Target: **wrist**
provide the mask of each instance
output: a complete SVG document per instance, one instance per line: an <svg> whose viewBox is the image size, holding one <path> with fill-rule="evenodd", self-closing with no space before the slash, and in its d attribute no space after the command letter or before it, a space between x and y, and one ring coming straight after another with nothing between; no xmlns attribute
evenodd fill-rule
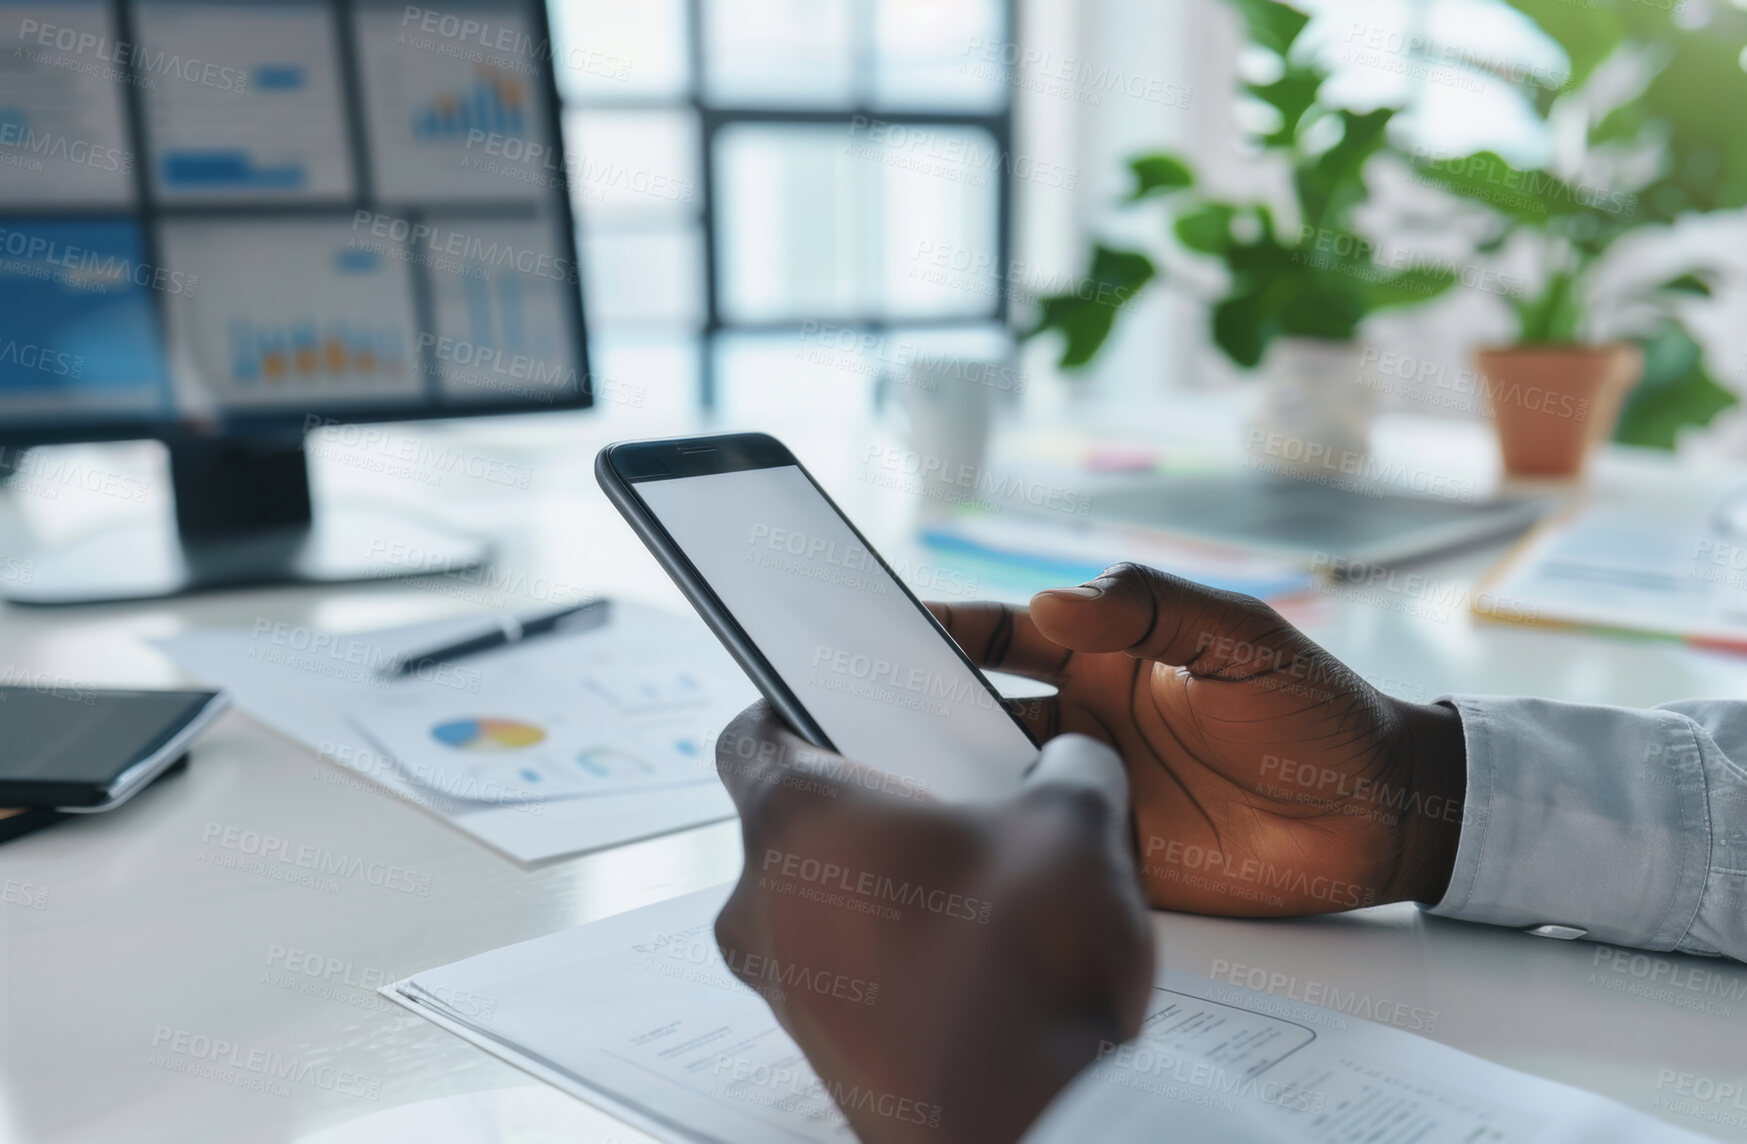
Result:
<svg viewBox="0 0 1747 1144"><path fill-rule="evenodd" d="M1453 871L1465 815L1466 779L1466 746L1460 714L1452 705L1440 704L1404 705L1404 739L1407 757L1408 798L1404 799L1400 832L1400 858L1389 899L1434 903L1444 897Z"/></svg>

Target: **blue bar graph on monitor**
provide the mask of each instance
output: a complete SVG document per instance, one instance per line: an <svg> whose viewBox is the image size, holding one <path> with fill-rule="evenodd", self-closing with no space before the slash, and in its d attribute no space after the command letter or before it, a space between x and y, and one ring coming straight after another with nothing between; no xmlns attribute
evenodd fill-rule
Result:
<svg viewBox="0 0 1747 1144"><path fill-rule="evenodd" d="M274 387L322 382L367 384L400 375L404 368L404 329L391 323L363 324L340 321L317 322L307 318L286 322L257 323L243 317L233 317L225 324L232 382L244 387Z"/></svg>
<svg viewBox="0 0 1747 1144"><path fill-rule="evenodd" d="M296 190L306 185L307 173L302 163L291 163L267 166L258 165L250 154L242 150L185 150L167 152L162 161L161 174L165 187L178 190Z"/></svg>
<svg viewBox="0 0 1747 1144"><path fill-rule="evenodd" d="M476 348L497 350L511 356L528 352L529 342L523 296L524 287L519 273L501 272L489 278L476 266L461 278L462 296L466 307L471 344Z"/></svg>
<svg viewBox="0 0 1747 1144"><path fill-rule="evenodd" d="M519 137L526 131L525 90L521 82L496 69L481 67L477 72L471 85L460 91L442 92L414 112L412 127L414 138L424 142L451 143L464 140L474 131Z"/></svg>

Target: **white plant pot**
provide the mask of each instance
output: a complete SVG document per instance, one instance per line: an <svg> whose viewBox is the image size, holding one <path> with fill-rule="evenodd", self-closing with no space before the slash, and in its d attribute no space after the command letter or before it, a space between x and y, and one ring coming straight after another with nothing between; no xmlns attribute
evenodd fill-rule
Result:
<svg viewBox="0 0 1747 1144"><path fill-rule="evenodd" d="M1246 445L1252 469L1300 477L1336 479L1358 473L1363 467L1377 402L1375 389L1365 383L1364 347L1356 342L1338 342L1304 338L1274 339L1263 363L1264 393L1252 419Z"/></svg>

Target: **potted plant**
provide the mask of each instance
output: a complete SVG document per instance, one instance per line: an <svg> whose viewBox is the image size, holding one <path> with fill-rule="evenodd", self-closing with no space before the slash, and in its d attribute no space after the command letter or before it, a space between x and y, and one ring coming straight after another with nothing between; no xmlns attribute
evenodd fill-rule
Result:
<svg viewBox="0 0 1747 1144"><path fill-rule="evenodd" d="M1283 222L1268 202L1228 200L1201 188L1189 163L1173 154L1149 154L1132 159L1130 203L1161 202L1167 210L1176 246L1189 256L1212 260L1223 267L1226 286L1208 305L1212 340L1233 363L1247 370L1262 366L1270 384L1258 423L1265 433L1285 436L1286 448L1269 451L1286 462L1362 456L1368 436L1372 393L1361 384L1359 330L1366 318L1381 310L1422 302L1446 290L1455 280L1454 268L1420 263L1398 266L1355 228L1352 210L1368 197L1363 170L1373 157L1390 149L1385 132L1395 108L1359 112L1327 104L1319 98L1330 72L1308 52L1294 49L1310 17L1276 0L1229 0L1245 21L1249 40L1278 64L1270 82L1248 82L1243 90L1270 110L1268 127L1247 132L1247 147L1290 168L1294 218ZM1071 372L1088 366L1108 338L1118 313L1162 271L1146 253L1096 244L1083 290L1038 299L1039 319L1027 336L1057 330L1063 339L1060 367Z"/></svg>
<svg viewBox="0 0 1747 1144"><path fill-rule="evenodd" d="M1480 348L1476 355L1498 429L1507 472L1516 476L1567 478L1579 473L1590 445L1611 435L1624 442L1672 448L1681 427L1704 424L1737 400L1708 374L1701 348L1688 323L1694 307L1711 294L1718 271L1703 265L1686 266L1623 290L1604 287L1619 240L1696 215L1747 205L1747 140L1731 110L1747 101L1747 79L1740 62L1747 39L1747 14L1715 4L1705 27L1684 27L1670 7L1605 1L1574 8L1560 0L1509 0L1564 49L1572 67L1569 82L1557 90L1532 89L1537 111L1564 140L1550 171L1520 169L1493 152L1450 158L1417 157L1415 166L1420 179L1481 205L1494 224L1480 250L1529 256L1536 265L1535 289L1512 302L1518 329L1515 344Z"/></svg>

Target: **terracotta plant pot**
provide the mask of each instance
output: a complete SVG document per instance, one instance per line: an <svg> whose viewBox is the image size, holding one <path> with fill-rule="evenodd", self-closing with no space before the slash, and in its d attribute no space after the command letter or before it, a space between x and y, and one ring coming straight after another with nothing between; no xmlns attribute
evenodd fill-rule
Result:
<svg viewBox="0 0 1747 1144"><path fill-rule="evenodd" d="M1644 362L1641 349L1633 344L1615 343L1597 346L1550 344L1482 349L1475 355L1499 437L1508 477L1574 478L1583 471L1591 446L1610 437L1620 415L1626 395L1640 378Z"/></svg>

